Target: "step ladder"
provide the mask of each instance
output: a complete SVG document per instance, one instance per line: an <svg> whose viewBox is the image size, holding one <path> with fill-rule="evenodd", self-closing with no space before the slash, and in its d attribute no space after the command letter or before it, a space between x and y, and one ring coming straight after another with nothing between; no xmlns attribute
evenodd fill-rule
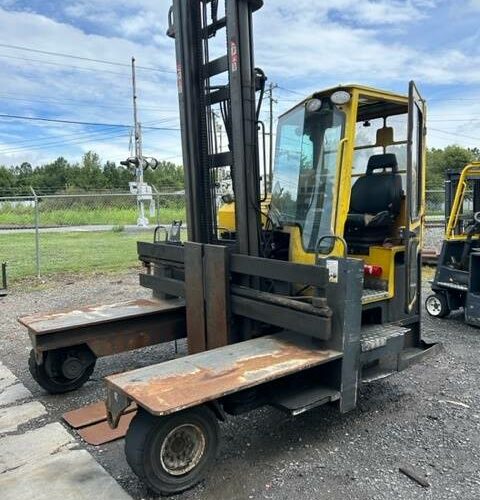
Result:
<svg viewBox="0 0 480 500"><path fill-rule="evenodd" d="M398 355L403 351L405 335L411 332L409 328L394 324L389 323L383 324L366 325L362 327L360 341L360 361L362 366L366 366L362 371L362 382L366 383L385 378L397 371L396 369L390 369L375 365L369 366L368 365L388 355Z"/></svg>
<svg viewBox="0 0 480 500"><path fill-rule="evenodd" d="M376 324L374 325L367 325L362 327L360 343L361 345L361 352L368 352L386 346L388 342L404 338L405 334L409 332L409 328L407 328L393 324Z"/></svg>

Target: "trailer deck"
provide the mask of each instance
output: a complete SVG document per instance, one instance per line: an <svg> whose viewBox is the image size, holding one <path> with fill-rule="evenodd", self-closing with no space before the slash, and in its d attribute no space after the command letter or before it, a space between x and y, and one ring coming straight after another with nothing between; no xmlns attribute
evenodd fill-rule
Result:
<svg viewBox="0 0 480 500"><path fill-rule="evenodd" d="M329 362L342 357L342 352L320 349L318 341L306 336L290 332L283 332L230 345L120 374L106 377L110 412L110 422L115 423L123 410L121 401L132 400L152 414L159 416L165 415L223 397L235 392L246 389L304 370ZM111 404L118 401L119 405Z"/></svg>

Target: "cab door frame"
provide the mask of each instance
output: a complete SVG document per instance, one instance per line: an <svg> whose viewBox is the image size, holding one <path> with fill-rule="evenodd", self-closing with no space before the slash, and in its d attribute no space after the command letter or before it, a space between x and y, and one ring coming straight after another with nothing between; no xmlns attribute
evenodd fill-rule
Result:
<svg viewBox="0 0 480 500"><path fill-rule="evenodd" d="M410 81L409 87L408 133L407 140L407 170L405 194L406 198L405 208L406 212L406 220L404 240L405 244L405 312L410 315L419 307L421 284L421 249L423 237L423 229L425 213L425 189L426 137L426 109L425 102L420 95L414 81Z"/></svg>

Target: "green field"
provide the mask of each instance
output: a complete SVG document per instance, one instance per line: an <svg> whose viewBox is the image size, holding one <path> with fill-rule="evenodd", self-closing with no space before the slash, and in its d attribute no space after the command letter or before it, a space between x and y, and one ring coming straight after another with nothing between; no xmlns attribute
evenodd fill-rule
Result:
<svg viewBox="0 0 480 500"><path fill-rule="evenodd" d="M136 207L106 207L88 208L90 207L63 208L44 210L40 210L39 217L40 226L66 226L89 225L127 225L136 224L138 213ZM24 227L34 225L35 215L33 207L11 207L7 206L0 210L0 226L15 226ZM174 220L185 220L185 210L180 207L162 207L160 210L160 223L165 224L170 223ZM157 214L149 219L156 222Z"/></svg>
<svg viewBox="0 0 480 500"><path fill-rule="evenodd" d="M40 258L42 278L56 274L84 274L98 272L124 271L138 265L136 242L140 240L147 241L152 241L152 230L139 233L113 232L94 232L40 233L41 254ZM36 275L35 260L35 235L30 232L20 234L0 234L0 261L8 261L8 274L10 282Z"/></svg>

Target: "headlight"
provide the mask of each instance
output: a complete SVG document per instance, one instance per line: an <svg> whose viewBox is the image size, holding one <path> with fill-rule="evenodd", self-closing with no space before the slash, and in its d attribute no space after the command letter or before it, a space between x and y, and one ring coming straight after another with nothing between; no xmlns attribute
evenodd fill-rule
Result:
<svg viewBox="0 0 480 500"><path fill-rule="evenodd" d="M322 101L319 99L313 98L315 99L310 99L306 104L306 108L308 112L314 112L318 111L321 107L322 105Z"/></svg>
<svg viewBox="0 0 480 500"><path fill-rule="evenodd" d="M331 101L336 105L342 105L346 104L350 101L351 97L351 96L348 92L343 90L341 90L334 92L331 96Z"/></svg>

